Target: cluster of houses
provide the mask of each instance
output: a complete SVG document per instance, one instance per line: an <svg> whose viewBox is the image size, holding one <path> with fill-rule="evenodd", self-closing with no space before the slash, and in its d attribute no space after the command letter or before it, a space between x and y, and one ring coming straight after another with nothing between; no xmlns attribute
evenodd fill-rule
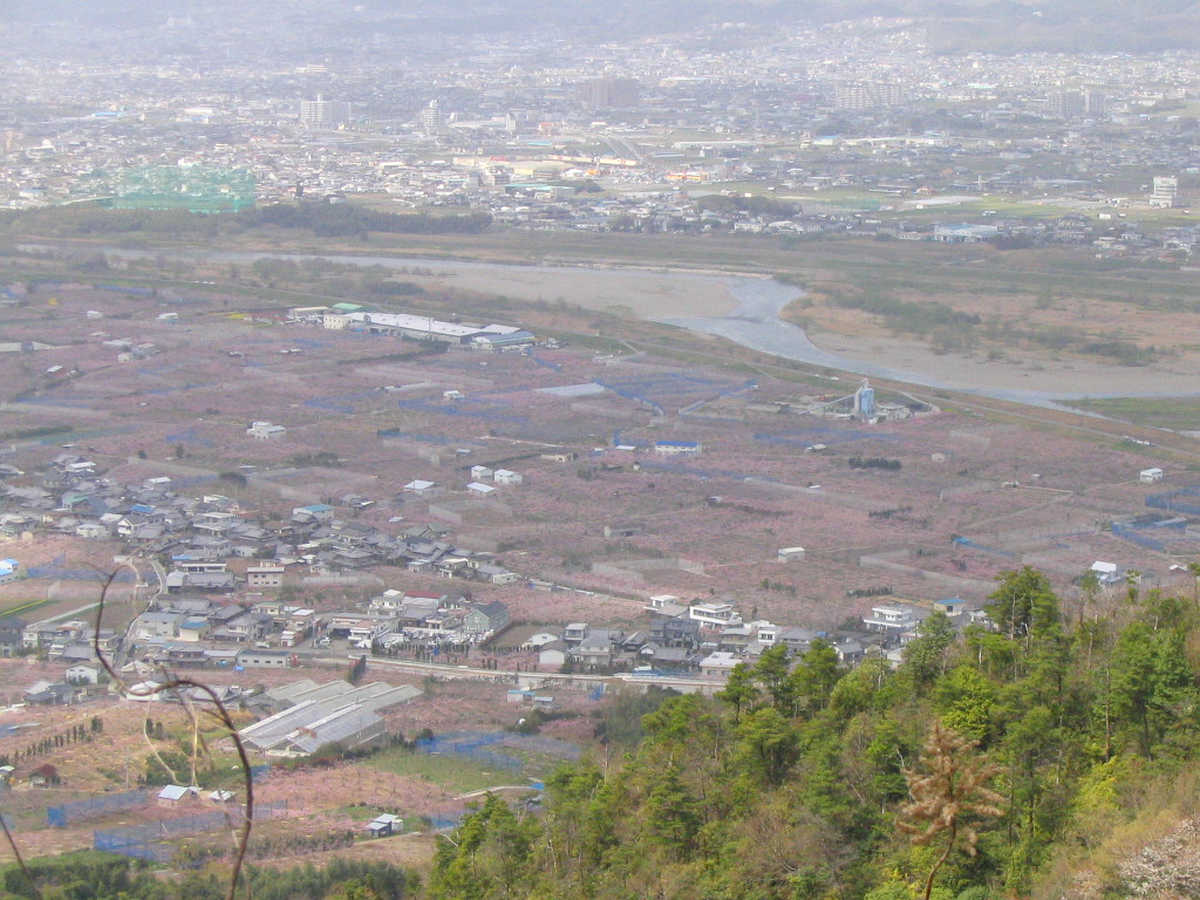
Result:
<svg viewBox="0 0 1200 900"><path fill-rule="evenodd" d="M232 665L244 668L281 667L296 664L292 649L306 642L318 648L329 646L333 640L345 640L351 648L367 650L419 644L431 649L440 645L465 645L485 641L509 625L509 613L503 602L472 603L460 596L416 594L390 589L372 600L367 608L323 612L273 599L261 599L254 603L224 602L215 599L163 597L133 621L128 632L129 651L141 658L172 665Z"/></svg>
<svg viewBox="0 0 1200 900"><path fill-rule="evenodd" d="M503 584L520 580L518 575L496 564L489 555L466 550L443 539L447 531L428 525L410 527L395 535L369 524L339 517L334 506L320 502L294 508L288 522L270 528L239 509L235 501L216 493L194 498L175 492L170 476L153 477L128 486L98 475L95 462L70 452L54 457L38 485L8 483L20 470L0 471L0 536L18 537L40 531L63 533L91 539L119 539L141 555L170 554L171 566L165 587L172 592L231 593L239 584L226 563L232 558L273 560L275 565L253 567L250 586L267 587L279 567L297 566L318 574L382 565L401 566L408 571ZM338 501L348 508L356 510L375 504L371 499L348 494ZM521 475L501 469L492 476L497 484L520 484ZM19 575L15 560L0 576L10 579Z"/></svg>
<svg viewBox="0 0 1200 900"><path fill-rule="evenodd" d="M782 642L794 656L805 652L818 637L831 645L842 665L851 666L874 656L897 666L902 658L902 647L917 635L920 624L933 610L944 612L955 625L989 624L982 610L970 610L959 597L938 601L930 608L894 603L876 605L857 627L832 633L796 626L782 626L763 620L744 621L732 604L711 602L683 603L674 595L655 595L645 609L651 617L648 629L629 631L599 627L582 622L568 624L560 630L545 630L529 637L522 649L537 653L539 670L593 672L624 670L638 673L723 680L734 666L744 662L752 665L765 650Z"/></svg>

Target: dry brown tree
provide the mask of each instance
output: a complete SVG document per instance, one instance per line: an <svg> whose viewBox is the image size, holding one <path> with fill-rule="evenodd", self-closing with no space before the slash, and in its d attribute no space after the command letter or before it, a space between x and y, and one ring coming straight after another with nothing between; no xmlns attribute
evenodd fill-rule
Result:
<svg viewBox="0 0 1200 900"><path fill-rule="evenodd" d="M162 671L153 690L129 685L112 664L101 647L99 639L108 592L119 573L118 569L105 573L101 572L102 582L93 630L93 650L97 659L119 691L130 696L146 695L152 692L176 692L186 713L191 720L193 735L193 751L191 757L191 784L195 784L196 760L201 751L207 752L207 748L199 734L199 720L203 715L214 721L231 739L239 760L245 791L245 799L242 815L237 817L234 856L227 892L227 900L235 900L240 883L244 885L249 898L249 883L241 877L254 818L253 780L250 761L230 713L215 690L203 682ZM0 829L35 897L39 899L42 895L7 825L0 815ZM214 708L199 710L186 697L187 690L196 690L206 696ZM178 775L164 762L151 745L153 754L174 779Z"/></svg>
<svg viewBox="0 0 1200 900"><path fill-rule="evenodd" d="M910 835L912 844L930 845L944 835L945 847L926 877L924 900L929 900L936 875L961 840L962 851L975 857L978 834L973 824L979 820L1000 816L1003 797L987 785L1001 769L975 752L978 742L970 740L935 721L920 758L919 766L924 772L906 768L903 772L912 800L902 807L897 824L900 830Z"/></svg>

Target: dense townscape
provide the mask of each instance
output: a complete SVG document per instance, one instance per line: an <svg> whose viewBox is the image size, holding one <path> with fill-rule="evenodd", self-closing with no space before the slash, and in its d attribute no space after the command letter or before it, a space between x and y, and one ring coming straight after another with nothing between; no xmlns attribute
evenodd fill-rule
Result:
<svg viewBox="0 0 1200 900"><path fill-rule="evenodd" d="M793 235L856 233L917 240L984 240L1093 246L1101 253L1188 254L1195 242L1194 226L1169 212L1148 224L1124 220L1131 209L1187 207L1196 175L1195 58L1188 53L939 53L920 19L882 18L787 29L744 22L698 22L687 35L595 43L551 27L485 29L454 35L453 50L385 14L365 12L352 34L380 52L356 53L347 35L312 10L293 12L296 33L264 69L250 29L222 34L201 58L190 52L209 32L214 9L144 23L137 62L131 66L121 38L102 27L83 46L17 21L9 37L29 51L8 56L3 69L16 101L2 109L5 205L17 209L100 198L134 209L157 193L172 193L180 206L230 205L371 195L392 208L469 210L518 228L651 232L727 231Z"/></svg>
<svg viewBox="0 0 1200 900"><path fill-rule="evenodd" d="M1196 896L1200 854L1200 342L1193 252L1200 237L1200 16L1181 3L1045 3L651 0L575 8L531 1L334 5L323 2L13 3L0 33L0 381L0 898L131 898L862 900L1094 900Z"/></svg>

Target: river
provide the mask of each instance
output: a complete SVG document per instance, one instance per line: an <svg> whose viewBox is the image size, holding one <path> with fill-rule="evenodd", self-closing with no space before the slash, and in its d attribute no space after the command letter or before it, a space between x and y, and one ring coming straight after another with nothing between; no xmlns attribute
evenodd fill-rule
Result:
<svg viewBox="0 0 1200 900"><path fill-rule="evenodd" d="M129 259L165 257L183 260L249 264L263 257L301 262L318 258L344 264L404 270L417 268L431 271L436 276L470 273L474 283L495 283L495 294L505 291L526 300L549 299L586 280L595 306L623 305L650 320L697 332L721 337L754 350L815 366L934 389L941 389L1048 408L1065 409L1057 401L1106 396L1179 396L1186 390L1136 391L1106 390L1089 393L998 387L981 373L990 364L981 361L970 364L951 381L935 369L911 370L828 352L814 345L803 328L779 317L783 308L805 295L801 289L768 278L646 268L536 264L525 265L415 256L364 256L226 251L164 252L105 247L106 256ZM663 314L663 283L669 283L682 300L666 307L680 306L690 310L689 297L706 312L722 314L694 315ZM1121 368L1113 366L1113 385L1121 384ZM30 245L29 250L55 250L52 246ZM542 280L554 291L538 289ZM575 302L568 292L564 299Z"/></svg>

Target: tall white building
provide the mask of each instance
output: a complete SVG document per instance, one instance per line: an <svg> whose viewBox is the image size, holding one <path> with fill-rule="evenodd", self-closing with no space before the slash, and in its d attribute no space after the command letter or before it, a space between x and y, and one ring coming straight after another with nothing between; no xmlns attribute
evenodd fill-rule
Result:
<svg viewBox="0 0 1200 900"><path fill-rule="evenodd" d="M1176 205L1178 192L1178 179L1173 176L1156 176L1153 180L1153 189L1149 199L1150 206L1157 208L1171 208Z"/></svg>
<svg viewBox="0 0 1200 900"><path fill-rule="evenodd" d="M434 99L429 102L428 106L422 109L420 115L420 125L424 134L428 136L436 136L442 133L444 124L442 112L438 100Z"/></svg>
<svg viewBox="0 0 1200 900"><path fill-rule="evenodd" d="M326 100L319 94L315 100L302 100L300 104L300 115L301 123L305 126L334 128L349 123L351 115L349 102Z"/></svg>
<svg viewBox="0 0 1200 900"><path fill-rule="evenodd" d="M835 85L835 106L840 109L851 110L864 110L902 105L905 100L904 90L900 84L892 82L840 82Z"/></svg>

